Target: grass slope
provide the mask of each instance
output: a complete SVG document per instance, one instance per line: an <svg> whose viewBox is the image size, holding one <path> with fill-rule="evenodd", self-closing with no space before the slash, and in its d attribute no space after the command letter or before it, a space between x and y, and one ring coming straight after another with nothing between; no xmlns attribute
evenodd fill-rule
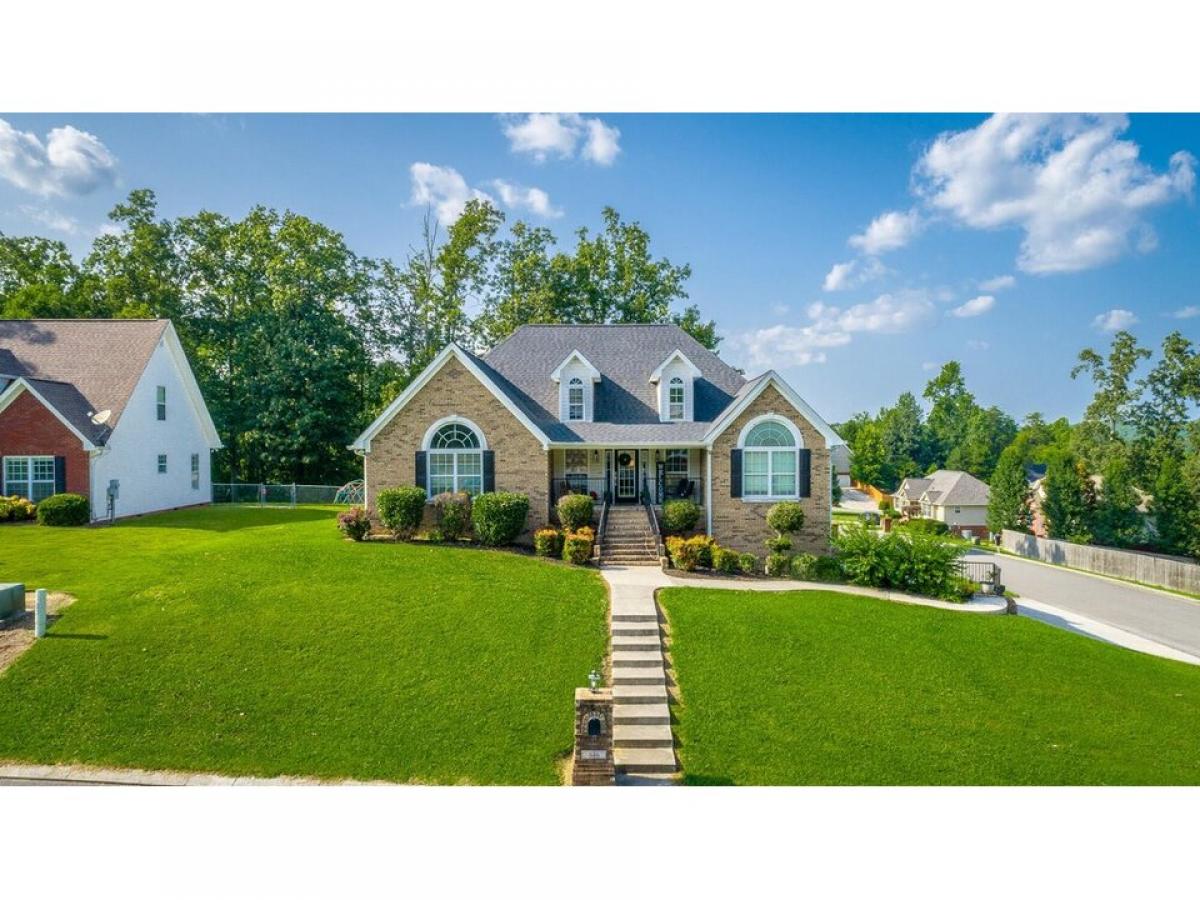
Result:
<svg viewBox="0 0 1200 900"><path fill-rule="evenodd" d="M556 757L572 747L572 690L606 652L606 591L596 574L502 552L385 543L353 544L339 538L332 509L213 508L157 515L103 529L3 528L0 532L0 572L4 579L66 591L79 598L49 633L0 678L0 759L101 764L259 775L299 774L444 783L556 783Z"/></svg>
<svg viewBox="0 0 1200 900"><path fill-rule="evenodd" d="M1200 668L1135 653L1021 618L958 614L827 592L763 593L671 588L659 594L672 628L671 654L682 695L676 730L681 760L688 782L705 784L1200 784Z"/></svg>

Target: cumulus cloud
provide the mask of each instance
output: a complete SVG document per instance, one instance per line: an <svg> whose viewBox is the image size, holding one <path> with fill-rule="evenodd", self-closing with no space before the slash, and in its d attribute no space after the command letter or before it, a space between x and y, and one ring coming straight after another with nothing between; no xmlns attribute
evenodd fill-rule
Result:
<svg viewBox="0 0 1200 900"><path fill-rule="evenodd" d="M1176 310L1169 315L1176 319L1191 319L1200 316L1200 306L1194 305L1189 305Z"/></svg>
<svg viewBox="0 0 1200 900"><path fill-rule="evenodd" d="M987 295L980 295L950 310L949 314L959 318L968 318L981 315L991 310L995 304L995 296Z"/></svg>
<svg viewBox="0 0 1200 900"><path fill-rule="evenodd" d="M1078 271L1107 263L1132 249L1151 250L1157 238L1141 217L1147 210L1193 193L1196 158L1183 150L1171 156L1166 172L1157 172L1139 159L1139 145L1119 137L1129 126L1126 116L1036 115L994 115L975 128L941 134L927 149L914 170L916 191L932 209L946 214L959 223L978 229L1017 227L1025 231L1017 265L1024 271L1036 273Z"/></svg>
<svg viewBox="0 0 1200 900"><path fill-rule="evenodd" d="M539 163L552 156L562 159L572 158L577 154L585 160L603 166L611 166L620 152L620 130L596 118L586 118L576 113L532 113L527 115L505 117L503 129L513 152L531 154Z"/></svg>
<svg viewBox="0 0 1200 900"><path fill-rule="evenodd" d="M978 285L979 289L984 291L991 292L1007 289L1013 287L1016 282L1014 275L1002 275L981 281Z"/></svg>
<svg viewBox="0 0 1200 900"><path fill-rule="evenodd" d="M1092 326L1098 330L1105 332L1114 332L1129 328L1139 321L1134 312L1124 309L1116 308L1096 316L1092 322Z"/></svg>
<svg viewBox="0 0 1200 900"><path fill-rule="evenodd" d="M849 241L850 245L869 255L875 255L905 246L921 230L922 222L919 211L911 210L907 212L889 211L876 217L861 234L852 235Z"/></svg>
<svg viewBox="0 0 1200 900"><path fill-rule="evenodd" d="M729 343L751 368L780 368L826 362L826 349L848 345L857 333L895 333L908 330L929 316L934 306L924 294L912 292L897 295L883 294L872 301L841 308L818 302L810 304L806 310L807 323L802 325L777 325L732 336Z"/></svg>
<svg viewBox="0 0 1200 900"><path fill-rule="evenodd" d="M68 125L52 129L48 133L44 143L35 133L19 131L0 118L0 177L21 189L42 196L77 196L89 193L100 186L115 183L118 161L97 137Z"/></svg>
<svg viewBox="0 0 1200 900"><path fill-rule="evenodd" d="M825 292L832 292L856 288L881 276L886 270L882 263L877 259L872 257L864 261L856 260L834 264L824 279L822 287Z"/></svg>
<svg viewBox="0 0 1200 900"><path fill-rule="evenodd" d="M460 173L453 168L439 166L424 162L416 162L410 166L411 186L411 203L432 206L439 222L444 226L449 226L460 216L467 202L472 199L479 199L494 203L493 198L485 192L470 187Z"/></svg>
<svg viewBox="0 0 1200 900"><path fill-rule="evenodd" d="M494 179L491 184L504 204L513 209L524 209L536 215L546 218L557 218L563 216L563 211L553 206L547 193L542 189L535 187L526 187L501 179Z"/></svg>
<svg viewBox="0 0 1200 900"><path fill-rule="evenodd" d="M19 211L31 220L51 230L70 235L78 234L79 230L79 223L75 218L52 209L42 207L26 206L20 206Z"/></svg>

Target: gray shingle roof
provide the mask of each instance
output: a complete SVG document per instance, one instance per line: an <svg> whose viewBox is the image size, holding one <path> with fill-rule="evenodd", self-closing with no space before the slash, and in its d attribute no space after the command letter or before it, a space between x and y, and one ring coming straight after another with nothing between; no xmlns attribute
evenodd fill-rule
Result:
<svg viewBox="0 0 1200 900"><path fill-rule="evenodd" d="M26 378L37 392L67 420L94 443L102 444L116 425L167 324L167 320L76 320L31 319L27 320L0 320L0 376ZM104 410L112 411L104 426L91 422L91 415Z"/></svg>
<svg viewBox="0 0 1200 900"><path fill-rule="evenodd" d="M555 442L652 442L699 441L713 421L742 392L754 385L676 325L525 325L478 360L483 371ZM655 387L649 380L652 373L674 350L680 350L702 372L694 387L694 422L662 423L658 415ZM559 364L576 349L601 372L602 380L595 385L593 422L563 423L558 418L558 385L549 377Z"/></svg>
<svg viewBox="0 0 1200 900"><path fill-rule="evenodd" d="M944 506L985 506L989 503L990 490L987 484L966 472L954 470L936 470L930 477L926 494L931 502Z"/></svg>

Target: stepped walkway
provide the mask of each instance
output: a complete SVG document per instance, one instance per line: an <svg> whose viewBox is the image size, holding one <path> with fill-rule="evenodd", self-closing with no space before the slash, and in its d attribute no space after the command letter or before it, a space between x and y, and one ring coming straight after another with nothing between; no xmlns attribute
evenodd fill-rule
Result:
<svg viewBox="0 0 1200 900"><path fill-rule="evenodd" d="M645 506L641 504L619 505L609 505L604 533L601 540L600 557L601 563L625 566L658 566L657 539L650 525Z"/></svg>

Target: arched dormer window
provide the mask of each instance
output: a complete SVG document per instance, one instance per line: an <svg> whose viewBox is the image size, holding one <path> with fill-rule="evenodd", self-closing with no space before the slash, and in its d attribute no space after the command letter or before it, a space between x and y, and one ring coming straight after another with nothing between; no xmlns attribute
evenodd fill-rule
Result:
<svg viewBox="0 0 1200 900"><path fill-rule="evenodd" d="M685 386L682 378L677 376L670 379L668 391L668 418L672 420L683 420L685 416Z"/></svg>
<svg viewBox="0 0 1200 900"><path fill-rule="evenodd" d="M462 419L457 419L432 429L426 440L427 462L427 490L430 498L440 493L464 491L473 495L483 492L483 450L485 446L480 433L474 424Z"/></svg>
<svg viewBox="0 0 1200 900"><path fill-rule="evenodd" d="M572 377L568 385L568 419L572 421L582 421L585 417L584 384L580 377Z"/></svg>
<svg viewBox="0 0 1200 900"><path fill-rule="evenodd" d="M740 439L742 476L742 497L749 499L786 499L800 496L798 480L798 455L802 441L797 429L784 419L765 417L752 423L743 431Z"/></svg>

